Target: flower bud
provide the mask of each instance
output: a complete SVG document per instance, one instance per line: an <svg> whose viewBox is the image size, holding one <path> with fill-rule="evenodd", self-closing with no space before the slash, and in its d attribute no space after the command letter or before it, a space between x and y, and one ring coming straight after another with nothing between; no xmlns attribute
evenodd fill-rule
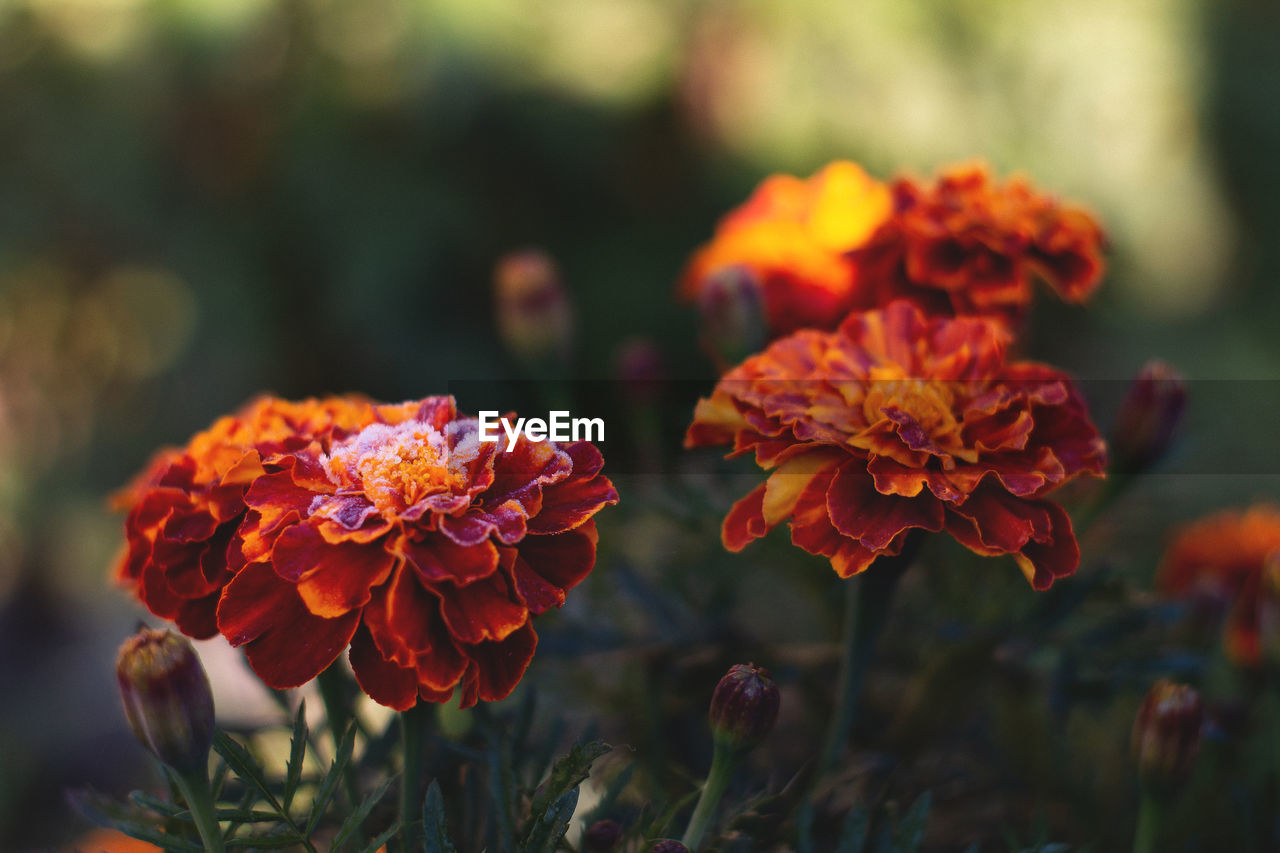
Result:
<svg viewBox="0 0 1280 853"><path fill-rule="evenodd" d="M1132 738L1134 755L1137 762L1140 777L1144 784L1162 788L1173 788L1185 781L1192 769L1199 746L1204 715L1203 704L1199 695L1193 688L1162 679L1154 684L1148 692L1136 716Z"/></svg>
<svg viewBox="0 0 1280 853"><path fill-rule="evenodd" d="M1113 433L1112 444L1117 470L1129 473L1137 473L1146 470L1167 452L1186 405L1187 393L1185 380L1177 371L1162 361L1152 360L1143 366L1128 390L1118 413Z"/></svg>
<svg viewBox="0 0 1280 853"><path fill-rule="evenodd" d="M672 840L660 840L651 847L649 853L690 853L689 849L685 845L678 841Z"/></svg>
<svg viewBox="0 0 1280 853"><path fill-rule="evenodd" d="M1257 617L1260 653L1262 658L1269 666L1280 667L1280 548L1270 554L1264 561L1259 582Z"/></svg>
<svg viewBox="0 0 1280 853"><path fill-rule="evenodd" d="M531 249L507 254L499 260L494 273L496 316L499 334L503 342L513 355L530 360L567 359L571 345L573 330L572 306L562 284L559 271L551 257L542 251Z"/></svg>
<svg viewBox="0 0 1280 853"><path fill-rule="evenodd" d="M642 337L632 337L622 342L615 351L615 375L625 388L629 399L639 402L648 403L658 398L667 372L662 352L652 340Z"/></svg>
<svg viewBox="0 0 1280 853"><path fill-rule="evenodd" d="M713 694L709 716L714 736L739 749L749 749L761 742L774 726L779 710L779 692L767 669L752 664L734 665L720 681Z"/></svg>
<svg viewBox="0 0 1280 853"><path fill-rule="evenodd" d="M214 706L209 680L190 642L171 632L143 628L121 646L117 666L117 675L127 720L137 737L160 761L182 774L205 768L214 733Z"/></svg>
<svg viewBox="0 0 1280 853"><path fill-rule="evenodd" d="M584 833L582 847L586 853L607 853L617 846L623 835L623 828L616 820L607 819L593 823Z"/></svg>
<svg viewBox="0 0 1280 853"><path fill-rule="evenodd" d="M723 366L731 365L762 349L767 339L767 326L763 289L757 275L746 266L732 266L717 272L705 282L698 295L698 305L702 322L702 341L712 356Z"/></svg>

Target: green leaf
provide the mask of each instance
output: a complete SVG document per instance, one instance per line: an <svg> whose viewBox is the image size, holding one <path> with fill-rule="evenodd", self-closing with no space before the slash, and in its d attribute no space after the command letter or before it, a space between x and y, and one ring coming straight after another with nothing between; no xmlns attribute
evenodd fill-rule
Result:
<svg viewBox="0 0 1280 853"><path fill-rule="evenodd" d="M283 807L286 811L290 808L301 779L309 733L305 717L305 699L299 703L293 726L290 755L287 763L285 784L282 796Z"/></svg>
<svg viewBox="0 0 1280 853"><path fill-rule="evenodd" d="M521 847L521 853L553 853L567 831L576 808L579 796L579 789L575 786L555 801L540 818L533 823Z"/></svg>
<svg viewBox="0 0 1280 853"><path fill-rule="evenodd" d="M424 853L456 853L456 848L449 837L441 792L438 784L434 779L429 786L423 808L423 822L425 838Z"/></svg>
<svg viewBox="0 0 1280 853"><path fill-rule="evenodd" d="M487 754L493 819L496 823L499 849L503 851L513 850L514 845L514 829L512 816L516 795L516 782L510 754L510 748L505 733L497 735L497 742L491 743Z"/></svg>
<svg viewBox="0 0 1280 853"><path fill-rule="evenodd" d="M215 810L218 821L228 821L241 824L246 823L271 822L279 821L280 817L276 813L268 811L239 808L220 808Z"/></svg>
<svg viewBox="0 0 1280 853"><path fill-rule="evenodd" d="M80 791L69 794L69 798L74 808L86 818L96 824L116 829L133 838L151 843L171 853L203 853L203 845L164 832L159 828L141 820L142 816L133 812L126 806L104 795L91 791Z"/></svg>
<svg viewBox="0 0 1280 853"><path fill-rule="evenodd" d="M541 820L554 805L571 790L575 789L589 774L592 763L598 758L610 751L612 747L602 741L593 741L589 743L576 743L565 756L556 761L549 775L535 791L530 809L530 823Z"/></svg>
<svg viewBox="0 0 1280 853"><path fill-rule="evenodd" d="M402 826L398 821L371 841L360 853L376 853L393 837L402 830Z"/></svg>
<svg viewBox="0 0 1280 853"><path fill-rule="evenodd" d="M864 805L858 804L853 807L846 816L842 829L836 853L862 853L865 846L869 825L869 814Z"/></svg>
<svg viewBox="0 0 1280 853"><path fill-rule="evenodd" d="M192 821L189 810L186 808L168 800L164 800L142 791L136 790L129 793L129 798L134 804L154 812L166 818Z"/></svg>
<svg viewBox="0 0 1280 853"><path fill-rule="evenodd" d="M213 748L226 762L241 780L258 792L277 813L288 823L289 818L279 801L269 787L263 769L244 747L224 732L220 730L215 733Z"/></svg>
<svg viewBox="0 0 1280 853"><path fill-rule="evenodd" d="M930 792L926 791L916 800L898 824L894 834L893 850L897 853L914 853L921 845L926 827L932 803L932 797Z"/></svg>
<svg viewBox="0 0 1280 853"><path fill-rule="evenodd" d="M348 816L335 836L331 846L336 849L352 837L359 829L372 810L385 794L394 780L393 777L386 780L363 800L356 810Z"/></svg>
<svg viewBox="0 0 1280 853"><path fill-rule="evenodd" d="M318 824L335 793L353 753L356 728L354 723L348 725L336 753L335 758L316 795L304 832L309 837Z"/></svg>
<svg viewBox="0 0 1280 853"><path fill-rule="evenodd" d="M700 788L691 791L672 804L655 818L645 830L643 834L648 838L659 838L666 837L666 832L676 815L689 806L700 794Z"/></svg>

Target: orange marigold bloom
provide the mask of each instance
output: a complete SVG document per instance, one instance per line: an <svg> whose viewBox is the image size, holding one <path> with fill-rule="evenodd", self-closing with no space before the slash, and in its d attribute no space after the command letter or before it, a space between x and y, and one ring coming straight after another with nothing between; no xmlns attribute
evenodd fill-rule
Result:
<svg viewBox="0 0 1280 853"><path fill-rule="evenodd" d="M765 179L746 202L720 220L713 239L693 256L682 277L680 292L685 299L694 300L709 280L717 274L736 267L748 269L760 283L771 337L807 327L833 328L856 305L854 269L845 254L861 245L892 212L892 199L888 188L850 161L833 162L807 180L780 174Z"/></svg>
<svg viewBox="0 0 1280 853"><path fill-rule="evenodd" d="M442 702L460 687L464 706L506 697L522 677L537 644L531 618L564 602L566 591L581 581L595 564L597 535L593 514L618 498L610 481L600 474L603 458L589 441L565 444L521 438L513 450L480 441L477 420L459 416L452 397L430 397L419 402L371 407L363 422L273 460L249 488L243 500L250 509L236 537L244 564L226 587L217 610L218 627L233 645L244 646L251 665L269 686L296 687L318 675L348 645L357 682L376 701L402 711L422 699Z"/></svg>
<svg viewBox="0 0 1280 853"><path fill-rule="evenodd" d="M883 305L896 298L909 298L933 315L988 315L1013 326L1023 318L1031 302L1034 278L1043 279L1067 302L1083 302L1096 288L1104 272L1102 253L1106 239L1094 218L1082 208L1062 204L1038 192L1024 179L1016 178L997 184L982 165L965 165L943 172L931 186L906 177L893 182L894 213L853 256L859 287L871 304Z"/></svg>
<svg viewBox="0 0 1280 853"><path fill-rule="evenodd" d="M724 375L711 396L699 402L686 437L686 446L732 443L731 457L753 451L760 467L773 471L768 480L734 505L722 527L724 546L735 552L789 518L793 544L828 558L842 578L864 571L878 556L899 554L910 530L946 531L971 550L984 555L1012 554L1034 588L1043 589L1076 569L1080 555L1068 515L1045 495L1080 474L1103 475L1105 448L1069 376L1041 364L1005 362L1006 331L998 324L978 318L928 318L910 302L898 301L883 310L851 314L836 332L802 331L779 341Z"/></svg>
<svg viewBox="0 0 1280 853"><path fill-rule="evenodd" d="M371 405L358 399L331 398L294 403L262 397L193 437L185 448L161 450L137 479L114 497L115 506L128 511L126 526L127 544L114 572L117 580L132 587L138 597L155 615L174 621L185 634L202 639L217 634L215 611L223 586L230 580L238 555L233 551L229 567L228 550L245 510L243 498L250 483L264 473L264 464L308 443L336 427L352 427L368 419Z"/></svg>
<svg viewBox="0 0 1280 853"><path fill-rule="evenodd" d="M1256 666L1261 659L1260 618L1266 596L1262 588L1267 561L1280 561L1280 507L1264 504L1244 510L1225 510L1186 525L1174 537L1165 554L1157 576L1157 586L1166 593L1181 597L1199 597L1221 605L1226 611L1225 648L1229 657L1239 665Z"/></svg>

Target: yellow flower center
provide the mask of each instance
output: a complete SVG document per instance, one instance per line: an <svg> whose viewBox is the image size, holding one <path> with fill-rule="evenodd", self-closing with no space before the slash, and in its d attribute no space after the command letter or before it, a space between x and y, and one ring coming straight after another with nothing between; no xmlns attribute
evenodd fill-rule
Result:
<svg viewBox="0 0 1280 853"><path fill-rule="evenodd" d="M469 478L468 465L480 452L474 433L450 449L447 437L429 424L411 420L395 425L376 423L335 446L324 462L326 471L334 482L342 486L360 490L384 515L404 509L433 494L454 492L465 488Z"/></svg>
<svg viewBox="0 0 1280 853"><path fill-rule="evenodd" d="M945 381L908 378L898 366L884 366L871 369L866 395L863 402L863 411L869 425L884 418L883 409L890 407L901 409L913 418L935 441L954 432L957 424L953 411L955 400L954 392Z"/></svg>

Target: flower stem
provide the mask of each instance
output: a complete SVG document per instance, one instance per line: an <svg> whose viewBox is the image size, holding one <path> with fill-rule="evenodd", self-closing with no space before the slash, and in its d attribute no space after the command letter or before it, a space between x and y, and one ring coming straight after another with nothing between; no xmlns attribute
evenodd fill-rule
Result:
<svg viewBox="0 0 1280 853"><path fill-rule="evenodd" d="M1150 791L1144 790L1141 796L1133 849L1134 853L1154 853L1160 826L1163 820L1165 802L1162 798Z"/></svg>
<svg viewBox="0 0 1280 853"><path fill-rule="evenodd" d="M818 769L820 775L832 769L843 755L852 728L856 720L859 700L865 675L869 667L877 640L884 627L891 602L901 576L914 558L922 539L913 533L908 539L899 555L878 560L857 580L846 581L846 605L843 634L843 649L837 683L836 706L825 738Z"/></svg>
<svg viewBox="0 0 1280 853"><path fill-rule="evenodd" d="M216 818L215 806L209 780L207 766L187 773L172 772L172 777L189 808L205 849L209 853L222 853L224 848L221 830Z"/></svg>
<svg viewBox="0 0 1280 853"><path fill-rule="evenodd" d="M425 794L423 774L425 737L434 713L434 705L419 701L416 705L400 713L404 765L401 780L400 801L401 839L402 849L407 853L420 850L423 844L423 833L421 815Z"/></svg>
<svg viewBox="0 0 1280 853"><path fill-rule="evenodd" d="M724 737L715 737L712 763L702 790L682 842L691 851L696 852L732 775L733 768L736 763L737 751Z"/></svg>

